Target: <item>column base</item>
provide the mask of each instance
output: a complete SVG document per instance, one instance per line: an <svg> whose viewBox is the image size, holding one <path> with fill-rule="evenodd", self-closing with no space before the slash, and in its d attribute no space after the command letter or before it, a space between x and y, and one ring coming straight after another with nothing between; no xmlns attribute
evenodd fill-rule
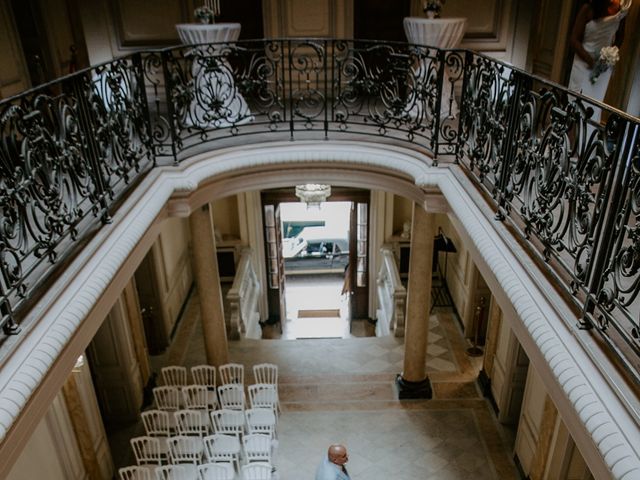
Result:
<svg viewBox="0 0 640 480"><path fill-rule="evenodd" d="M401 374L398 374L396 378L396 385L398 388L398 397L400 400L407 399L431 399L433 396L431 383L428 377L421 381L415 382L408 381L403 378Z"/></svg>

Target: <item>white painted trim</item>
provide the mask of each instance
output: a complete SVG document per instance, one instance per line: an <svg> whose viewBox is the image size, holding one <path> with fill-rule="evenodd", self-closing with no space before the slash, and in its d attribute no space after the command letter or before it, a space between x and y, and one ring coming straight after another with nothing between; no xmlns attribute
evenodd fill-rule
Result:
<svg viewBox="0 0 640 480"><path fill-rule="evenodd" d="M640 428L610 387L601 372L587 355L576 337L587 333L570 329L559 315L552 288L541 290L531 280L533 265L527 258L512 252L513 245L506 243L496 232L497 227L483 211L480 197L456 166L431 168L429 158L420 153L398 147L355 142L326 142L273 143L232 148L195 156L177 166L157 168L146 177L114 216L114 221L100 230L33 310L24 324L24 331L13 344L0 369L0 452L12 452L10 432L20 439L25 433L10 429L47 375L60 355L80 354L86 346L85 341L74 336L108 287L118 272L132 267L126 263L139 242L143 241L172 195L187 196L218 175L240 169L270 165L305 164L334 164L344 182L350 185L359 185L358 171L350 176L344 165L354 165L366 170L394 172L410 176L422 187L435 187L440 189L465 232L476 261L504 310L511 309L518 313L512 327L544 382L547 389L596 478L611 476L618 479L630 480L640 476ZM2 457L8 466L0 468L0 478L16 458L13 454ZM299 176L322 181L322 175L301 171Z"/></svg>

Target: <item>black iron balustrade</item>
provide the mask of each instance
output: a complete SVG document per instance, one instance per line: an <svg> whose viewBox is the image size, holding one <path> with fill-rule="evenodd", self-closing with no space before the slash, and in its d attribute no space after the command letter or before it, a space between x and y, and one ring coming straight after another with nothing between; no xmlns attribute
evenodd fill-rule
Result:
<svg viewBox="0 0 640 480"><path fill-rule="evenodd" d="M245 40L231 44L191 45L140 52L69 76L0 102L0 150L2 227L0 231L0 324L8 334L16 331L30 304L43 291L61 263L80 248L83 239L108 220L119 199L156 163L175 163L200 150L224 145L230 139L259 134L261 139L350 138L368 136L374 141L403 142L440 159L449 157L460 165L492 201L498 218L507 221L557 280L557 285L570 296L585 328L596 328L636 378L640 378L640 225L640 126L636 119L478 53L388 42L315 39Z"/></svg>
<svg viewBox="0 0 640 480"><path fill-rule="evenodd" d="M525 241L532 253L543 261L559 287L569 295L577 311L582 312L580 323L583 328L597 328L611 348L618 353L628 371L640 380L640 243L638 220L640 216L640 185L637 174L640 163L640 122L634 118L526 73L479 55L467 53L460 120L458 161L494 202L497 218L506 220Z"/></svg>

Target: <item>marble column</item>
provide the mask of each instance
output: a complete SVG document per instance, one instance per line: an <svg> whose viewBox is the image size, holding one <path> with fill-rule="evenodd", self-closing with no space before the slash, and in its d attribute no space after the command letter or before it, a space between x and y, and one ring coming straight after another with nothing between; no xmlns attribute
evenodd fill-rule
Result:
<svg viewBox="0 0 640 480"><path fill-rule="evenodd" d="M89 425L82 403L74 375L73 371L63 386L62 390L69 415L76 436L81 457L86 473L87 480L101 480L102 477L99 464L96 453L93 447L93 441Z"/></svg>
<svg viewBox="0 0 640 480"><path fill-rule="evenodd" d="M193 269L200 302L201 318L207 361L210 365L219 366L228 362L228 348L222 297L218 270L213 223L209 205L205 205L192 213L189 219L193 247L192 255Z"/></svg>
<svg viewBox="0 0 640 480"><path fill-rule="evenodd" d="M397 376L396 383L399 388L399 399L420 398L432 398L431 384L426 372L426 361L429 327L429 316L431 305L431 293L433 253L433 247L435 231L435 214L428 214L420 205L414 204L413 208L407 301L407 310L405 328L405 346L403 372Z"/></svg>

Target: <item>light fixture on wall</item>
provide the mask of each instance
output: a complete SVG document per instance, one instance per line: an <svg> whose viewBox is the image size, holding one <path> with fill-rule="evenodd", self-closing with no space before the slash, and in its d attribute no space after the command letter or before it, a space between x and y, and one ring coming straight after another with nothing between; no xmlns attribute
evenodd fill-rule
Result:
<svg viewBox="0 0 640 480"><path fill-rule="evenodd" d="M326 201L331 194L331 186L322 184L305 184L295 186L295 194L301 201L306 203L308 208L314 207L319 208L321 203Z"/></svg>

